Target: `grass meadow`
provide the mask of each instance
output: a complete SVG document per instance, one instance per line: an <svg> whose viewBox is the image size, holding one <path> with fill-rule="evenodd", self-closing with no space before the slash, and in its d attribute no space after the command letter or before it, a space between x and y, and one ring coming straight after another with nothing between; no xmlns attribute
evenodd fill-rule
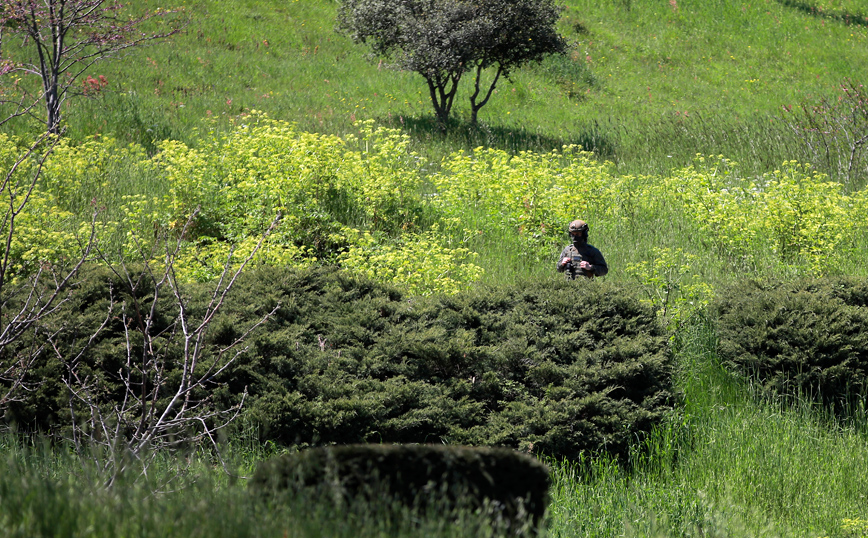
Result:
<svg viewBox="0 0 868 538"><path fill-rule="evenodd" d="M409 134L413 151L428 159L431 178L449 153L478 147L546 153L576 143L611 165L613 177L634 177L636 197L693 165L697 155L722 155L735 162L744 182L779 169L786 160L809 162L850 194L860 193L868 182L868 169L857 148L854 169L841 165L851 154L844 128L827 138L828 152L817 152L801 122L800 108L845 102L841 87L849 78L858 88L868 61L868 0L707 0L568 0L559 28L570 42L570 54L518 70L480 112L480 126L471 128L466 96L457 98L451 130L444 136L434 126L430 101L419 75L395 72L334 31L336 0L178 0L190 23L168 42L132 51L116 61L97 64L88 74L109 81L100 92L71 99L64 109L68 138L76 144L113 137L155 154L161 140L179 140L195 149L209 130L226 133L250 121L253 109L295 124L302 131L341 136L359 133L357 121L369 119ZM731 376L716 364L714 327L700 308L671 326L678 371L677 384L685 402L643 446L637 446L630 467L590 455L582 461L550 461L554 478L547 536L868 537L868 418L862 408L844 423L806 402L792 405L761 396L747 381ZM241 433L224 441L229 473L207 452L168 456L142 476L131 461L127 473L110 489L93 466L54 447L8 434L0 439L0 535L12 537L134 537L493 536L499 532L467 514L421 522L413 515L359 511L341 514L302 502L274 507L248 496L244 481L259 460L286 448L253 443L254 435ZM611 280L634 280L624 268L647 261L655 246L692 252L690 283L704 282L719 290L743 270L700 239L686 216L667 210L637 215L624 224L591 221L591 239L612 264ZM87 189L70 191L67 207L85 207L95 196L104 202L110 220L124 220L123 196L168 192L166 179L120 161ZM471 242L489 282L551 277L553 264L512 254L519 240L506 228L478 243ZM867 242L863 233L835 271L865 276ZM784 278L810 270L759 260L748 276ZM34 126L18 124L3 129L24 137ZM489 218L468 208L466 222ZM667 282L688 285L687 276L675 274ZM146 0L135 0L133 8L154 5Z"/></svg>
<svg viewBox="0 0 868 538"><path fill-rule="evenodd" d="M153 141L166 138L195 141L193 127L208 119L224 124L239 120L250 109L262 110L276 118L297 122L302 130L340 134L353 131L353 121L368 118L407 130L430 155L482 145L512 150L549 150L565 144L579 144L614 162L625 173L659 173L690 164L695 154L723 154L757 174L806 155L803 136L792 132L785 109L841 97L840 85L848 78L861 82L857 67L868 61L866 25L857 15L868 11L862 1L816 1L812 3L699 1L657 2L628 0L608 2L568 1L559 28L570 43L570 55L517 71L513 83L501 83L494 98L481 112L479 129L468 128L466 95L458 97L453 115L456 125L447 136L440 135L431 123L431 104L420 76L389 70L382 62L366 60L367 50L333 31L337 1L182 2L191 23L172 42L134 51L117 62L96 64L92 76L104 75L109 85L98 95L69 102L67 115L71 136L79 138L109 133L153 147Z"/></svg>

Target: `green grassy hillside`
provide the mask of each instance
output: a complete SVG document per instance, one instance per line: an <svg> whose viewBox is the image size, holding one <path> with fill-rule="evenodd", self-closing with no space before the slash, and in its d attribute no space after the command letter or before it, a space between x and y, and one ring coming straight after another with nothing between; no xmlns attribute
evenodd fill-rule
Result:
<svg viewBox="0 0 868 538"><path fill-rule="evenodd" d="M864 108L848 96L860 92L868 59L868 0L645 0L568 0L559 28L570 42L570 54L520 69L481 112L479 128L468 127L467 88L456 104L454 125L446 136L437 131L423 79L366 59L366 50L334 32L337 0L178 0L190 23L174 38L95 66L87 75L107 79L103 90L70 100L64 111L69 134L48 162L33 200L20 222L11 258L22 275L49 262L75 257L77 227L95 199L103 205L101 246L131 255L164 230L170 237L197 204L203 209L178 261L180 279L203 280L216 275L230 244L248 251L279 209L285 221L267 247L268 264L342 266L404 286L407 293L453 292L479 279L491 285L523 279L555 279L553 261L566 239L561 228L576 215L590 220L592 241L604 252L612 270L606 279L630 284L661 313L678 366L676 385L685 401L645 445L633 447L630 470L600 458L555 462L551 536L788 536L868 537L866 413L843 423L808 401L780 402L719 368L714 328L702 311L734 279L866 273L868 203L866 159L849 145L846 136L865 132ZM211 453L176 462L170 455L149 476L155 483L105 488L99 471L63 457L20 448L18 438L0 438L0 455L12 471L0 474L0 534L15 536L193 536L384 536L395 529L365 513L349 522L321 509L293 506L271 511L252 505L242 482L229 481ZM257 460L274 451L252 442L255 424L227 442L226 460L247 475ZM486 536L454 520L431 534ZM21 122L1 128L15 134L31 133L35 125ZM594 153L551 151L575 143ZM133 0L132 9L154 5L152 0ZM193 463L186 488L175 487ZM809 118L831 122L805 130ZM0 163L14 155L0 145ZM182 492L151 495L150 488Z"/></svg>
<svg viewBox="0 0 868 538"><path fill-rule="evenodd" d="M868 3L863 0L798 2L777 0L746 2L683 0L677 1L623 0L608 2L570 0L559 27L570 43L570 55L518 70L512 83L501 83L493 100L480 112L481 128L474 132L459 124L445 140L431 129L431 107L424 81L418 75L393 71L366 59L367 50L333 31L337 2L324 0L275 2L263 0L216 1L200 0L183 3L191 24L171 41L135 51L117 62L97 64L89 74L105 76L109 84L99 97L72 101L66 111L73 137L81 138L113 132L122 138L147 143L166 137L193 141L193 128L211 119L219 122L242 121L244 113L257 108L276 118L296 122L302 130L339 134L352 131L353 120L369 118L408 130L432 155L458 147L488 145L512 150L553 148L565 143L579 143L631 172L659 172L688 164L696 153L724 154L756 173L776 168L785 159L803 159L803 143L785 124L782 108L839 98L844 79L863 80L860 66L868 65ZM459 123L470 115L466 96L458 99L455 116Z"/></svg>
<svg viewBox="0 0 868 538"><path fill-rule="evenodd" d="M868 65L867 1L802 3L770 0L752 3L673 1L567 2L559 27L570 43L569 54L518 70L481 112L479 128L468 127L467 87L453 110L455 122L447 136L437 132L425 83L418 74L394 71L367 57L367 50L334 31L338 1L275 2L246 0L230 3L202 0L181 4L190 24L168 41L135 50L116 61L97 64L88 76L105 78L107 85L99 92L69 100L65 112L72 144L114 137L139 144L152 156L161 140L172 139L209 152L224 152L209 131L229 132L254 123L255 111L295 124L298 132L364 136L360 119L399 129L411 136L409 151L426 160L410 172L419 195L427 196L452 151L486 147L515 154L526 149L542 153L576 143L612 166L589 175L569 173L572 182L602 181L608 194L539 209L481 207L463 199L453 208L463 225L453 225L446 242L479 252L486 274L509 279L546 273L564 238L559 228L577 215L593 220L593 240L619 268L645 263L656 246L698 257L691 265L708 281L726 280L736 273L763 274L780 272L779 261L808 265L805 248L828 225L849 227L813 251L815 255L840 254L846 262L822 265L822 272L858 272L864 242L846 206L860 214L864 194L857 193L868 177L868 151L852 143L868 125L861 100L846 97L842 83L864 98L858 66ZM775 201L757 198L757 186L778 180L781 169L793 185L804 180L788 174L795 160L843 184L843 195L858 194L852 201L816 185L802 192L811 200L794 209L784 194ZM102 200L110 213L123 214L121 196L158 193L169 188L160 174L147 177L104 168L102 183L115 189L78 195L79 201ZM703 201L683 194L698 154L717 156L699 167L707 183L732 200ZM414 229L443 236L442 212L412 221ZM375 226L352 215L326 215L332 234L335 222L365 230ZM485 227L487 216L476 211L512 212L510 224ZM779 237L791 223L802 237L793 257L791 240ZM775 252L773 261L759 260L732 246L740 241L762 255ZM553 168L534 179L543 190L561 172ZM532 200L538 194L522 192L518 173L513 179L516 199ZM721 210L712 217L695 212L701 204ZM347 245L318 241L327 254ZM838 207L814 211L828 201L831 195ZM706 226L715 237L703 237L697 227ZM222 171L209 178L220 189ZM209 200L227 200L214 189ZM58 204L76 213L87 208ZM809 128L808 119L829 121ZM311 246L297 237L295 246Z"/></svg>

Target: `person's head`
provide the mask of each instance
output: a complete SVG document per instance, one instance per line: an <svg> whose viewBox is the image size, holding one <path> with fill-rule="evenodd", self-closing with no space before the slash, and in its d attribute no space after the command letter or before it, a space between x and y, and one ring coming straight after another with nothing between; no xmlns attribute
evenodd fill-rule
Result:
<svg viewBox="0 0 868 538"><path fill-rule="evenodd" d="M581 220L573 220L569 225L568 230L573 242L580 241L587 241L589 227L587 223Z"/></svg>

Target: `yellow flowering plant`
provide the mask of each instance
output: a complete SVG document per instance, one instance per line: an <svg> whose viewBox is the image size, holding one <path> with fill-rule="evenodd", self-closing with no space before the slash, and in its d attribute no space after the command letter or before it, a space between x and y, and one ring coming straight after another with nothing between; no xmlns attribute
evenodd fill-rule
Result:
<svg viewBox="0 0 868 538"><path fill-rule="evenodd" d="M845 534L846 536L856 538L868 538L868 520L859 518L846 518L842 520L841 529Z"/></svg>
<svg viewBox="0 0 868 538"><path fill-rule="evenodd" d="M480 278L484 270L471 262L475 254L465 248L451 248L442 245L436 228L421 234L406 234L393 241L386 241L374 234L357 230L348 230L348 235L353 236L352 244L339 258L340 265L346 271L353 272L375 280L391 283L412 294L427 295L438 293L455 294Z"/></svg>
<svg viewBox="0 0 868 538"><path fill-rule="evenodd" d="M651 253L651 259L627 265L626 270L641 286L646 296L644 300L652 305L670 330L675 329L709 304L713 297L713 290L710 285L700 280L693 267L699 258L679 248L654 248Z"/></svg>
<svg viewBox="0 0 868 538"><path fill-rule="evenodd" d="M828 181L826 177L794 161L784 162L782 168L748 181L734 173L735 164L720 156L707 158L699 156L694 167L677 171L659 185L655 193L656 197L674 199L696 226L717 248L728 261L750 260L759 253L772 252L781 263L797 266L811 266L822 260L823 271L831 270L840 259L849 252L855 239L856 224L866 218L865 193L847 195L840 184Z"/></svg>

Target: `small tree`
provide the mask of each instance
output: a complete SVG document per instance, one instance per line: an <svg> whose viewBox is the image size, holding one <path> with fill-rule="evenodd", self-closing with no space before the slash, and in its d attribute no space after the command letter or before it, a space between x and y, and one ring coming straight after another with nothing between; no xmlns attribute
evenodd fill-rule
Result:
<svg viewBox="0 0 868 538"><path fill-rule="evenodd" d="M194 304L177 275L175 264L198 213L197 208L177 236L163 235L152 248L165 248L162 256L140 244L144 269L133 271L125 264L113 265L101 250L97 255L122 285L121 299L111 289L105 321L96 330L86 329L90 339L76 353L63 350L59 340L49 336L49 342L67 369L63 381L69 391L73 443L78 453L91 457L95 466L106 472L106 484L110 486L133 458L145 473L157 454L164 450L210 443L218 458L221 452L214 434L238 418L247 390L238 405L220 410L213 400L212 391L218 387L220 375L229 370L245 350L244 340L278 311L279 303L223 345L208 345L206 338L214 320L245 268L250 264L280 220L279 213L248 255L239 261L231 248L221 273L212 284L205 305ZM88 355L94 343L111 323L121 323L125 345L117 369L108 370Z"/></svg>
<svg viewBox="0 0 868 538"><path fill-rule="evenodd" d="M556 32L555 25L561 10L552 0L482 0L471 2L460 0L397 0L390 2L379 0L343 0L338 17L338 30L347 34L356 42L369 44L373 57L386 58L394 68L419 73L427 82L437 122L445 129L462 76L469 70L475 73L474 91L471 97L471 123L476 123L479 110L488 102L500 78L508 78L514 69L528 62L539 61L548 54L563 53L566 49L566 41ZM489 68L495 68L494 77L485 90L482 80L482 73Z"/></svg>
<svg viewBox="0 0 868 538"><path fill-rule="evenodd" d="M37 96L45 100L47 115L45 119L47 132L58 134L61 118L61 106L82 74L98 61L116 56L124 50L158 39L164 38L179 31L180 25L173 20L160 31L148 32L144 28L151 22L177 11L159 9L134 16L125 16L122 4L115 0L0 0L0 53L0 72L19 72L39 76L42 88ZM4 50L10 38L20 43L21 52Z"/></svg>

